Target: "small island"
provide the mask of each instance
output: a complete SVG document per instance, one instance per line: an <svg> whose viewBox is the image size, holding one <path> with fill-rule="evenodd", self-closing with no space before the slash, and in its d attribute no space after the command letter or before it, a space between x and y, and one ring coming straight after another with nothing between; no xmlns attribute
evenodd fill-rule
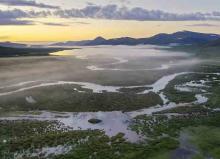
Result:
<svg viewBox="0 0 220 159"><path fill-rule="evenodd" d="M102 122L102 120L93 118L91 119L89 119L88 122L92 124L97 124Z"/></svg>

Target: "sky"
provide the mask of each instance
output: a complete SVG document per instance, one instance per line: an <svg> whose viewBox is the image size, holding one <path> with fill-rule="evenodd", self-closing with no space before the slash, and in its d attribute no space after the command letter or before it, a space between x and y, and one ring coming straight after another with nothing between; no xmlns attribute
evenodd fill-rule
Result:
<svg viewBox="0 0 220 159"><path fill-rule="evenodd" d="M195 31L199 32L220 34L220 0L0 0L0 41L39 42L69 41L91 39L100 36L107 38L127 37L127 36L136 38L147 37L160 33L171 33L184 30Z"/></svg>

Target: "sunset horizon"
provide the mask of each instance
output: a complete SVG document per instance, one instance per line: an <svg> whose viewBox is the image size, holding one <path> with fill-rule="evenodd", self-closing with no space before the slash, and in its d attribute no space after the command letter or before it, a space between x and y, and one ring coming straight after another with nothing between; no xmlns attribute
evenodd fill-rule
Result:
<svg viewBox="0 0 220 159"><path fill-rule="evenodd" d="M0 159L220 159L220 0L0 0Z"/></svg>
<svg viewBox="0 0 220 159"><path fill-rule="evenodd" d="M118 1L114 0L110 1L102 1L98 0L90 2L84 0L71 2L72 1L65 1L55 0L52 5L50 1L46 0L46 1L41 0L31 1L21 0L17 1L13 0L0 0L0 18L2 19L0 23L0 41L23 42L36 42L43 41L47 42L64 41L75 41L93 39L98 36L101 36L108 39L110 38L127 37L140 38L149 37L161 33L171 33L184 30L206 33L213 33L220 34L220 11L220 2L215 0L212 3L208 4L206 0L199 2L199 8L197 2L183 1L179 1L173 0L167 4L165 0L151 1L153 0L135 2L127 0L122 0Z"/></svg>

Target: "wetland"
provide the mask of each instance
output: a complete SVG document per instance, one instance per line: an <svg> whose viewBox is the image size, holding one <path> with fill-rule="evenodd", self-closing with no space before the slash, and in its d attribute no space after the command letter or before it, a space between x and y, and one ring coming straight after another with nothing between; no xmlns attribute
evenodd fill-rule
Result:
<svg viewBox="0 0 220 159"><path fill-rule="evenodd" d="M206 59L181 51L175 51L156 46L141 45L139 46L109 46L83 47L79 49L68 50L52 53L48 56L18 57L0 58L0 155L4 159L14 158L19 159L66 159L70 158L83 159L94 158L131 159L135 158L146 159L180 159L184 158L197 159L220 158L220 133L219 129L220 117L220 61L216 59Z"/></svg>

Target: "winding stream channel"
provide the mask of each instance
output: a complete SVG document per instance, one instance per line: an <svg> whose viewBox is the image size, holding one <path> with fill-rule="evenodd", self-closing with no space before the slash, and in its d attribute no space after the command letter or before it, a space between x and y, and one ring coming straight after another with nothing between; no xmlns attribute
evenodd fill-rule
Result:
<svg viewBox="0 0 220 159"><path fill-rule="evenodd" d="M140 93L145 94L151 91L155 93L159 94L164 104L162 105L158 105L148 108L140 110L129 112L116 111L108 112L85 112L77 113L67 112L63 113L55 112L41 111L40 115L33 115L31 111L29 115L19 115L7 117L1 117L0 120L28 120L51 121L59 121L65 125L75 130L82 130L95 129L104 130L108 136L113 136L120 132L124 133L126 139L132 142L136 142L140 140L141 136L137 135L134 131L129 130L129 125L134 117L145 114L147 115L151 115L156 112L182 106L189 106L194 103L199 104L205 103L208 99L201 94L196 94L196 101L192 103L185 103L177 104L169 101L166 97L162 91L167 85L171 81L180 75L189 74L194 72L182 72L165 76L160 79L151 85L143 85L144 87L148 87L152 88ZM75 84L79 85L83 88L91 89L95 93L102 93L103 91L112 92L119 92L119 88L130 88L141 87L139 86L118 87L114 86L103 86L98 84L83 82L61 81L52 82L34 81L27 81L25 82L19 83L7 86L1 87L1 89L10 88L14 88L16 89L6 92L0 93L0 96L10 95L24 91L42 87L45 87L58 85ZM92 118L100 119L103 122L96 124L92 124L87 121ZM214 73L212 74L220 75L219 73ZM23 88L16 88L21 87Z"/></svg>

